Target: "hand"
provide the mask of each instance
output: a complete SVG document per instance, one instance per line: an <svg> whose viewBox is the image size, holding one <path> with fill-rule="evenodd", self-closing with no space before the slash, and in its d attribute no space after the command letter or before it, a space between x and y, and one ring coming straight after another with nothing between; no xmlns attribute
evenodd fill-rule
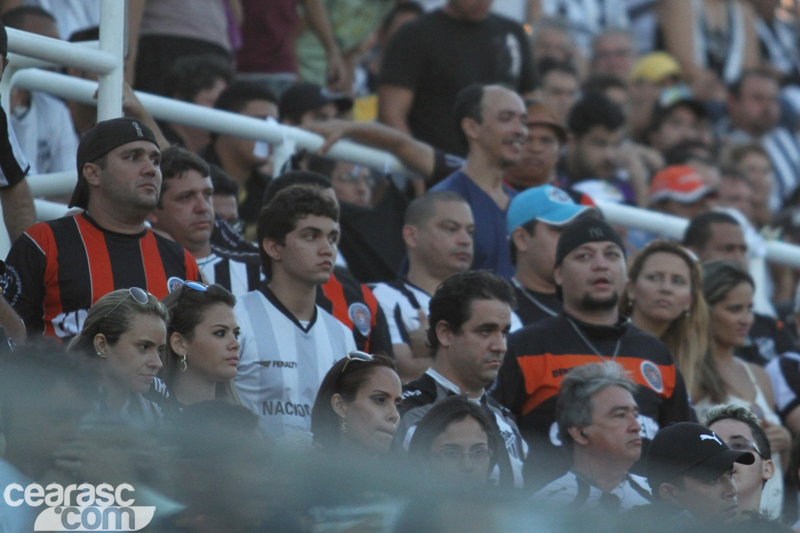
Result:
<svg viewBox="0 0 800 533"><path fill-rule="evenodd" d="M322 122L314 122L302 127L305 129L323 136L324 140L323 144L316 153L319 155L325 155L336 142L347 136L348 130L348 126L352 123L349 121L337 119L333 119Z"/></svg>
<svg viewBox="0 0 800 533"><path fill-rule="evenodd" d="M413 330L409 331L409 345L410 345L413 357L427 357L430 355L430 351L427 345L427 332L429 328L428 318L424 310L420 308L418 312L419 327Z"/></svg>
<svg viewBox="0 0 800 533"><path fill-rule="evenodd" d="M326 75L326 82L327 86L332 92L343 93L349 93L352 87L352 73L348 72L347 67L340 53L335 53L328 56Z"/></svg>

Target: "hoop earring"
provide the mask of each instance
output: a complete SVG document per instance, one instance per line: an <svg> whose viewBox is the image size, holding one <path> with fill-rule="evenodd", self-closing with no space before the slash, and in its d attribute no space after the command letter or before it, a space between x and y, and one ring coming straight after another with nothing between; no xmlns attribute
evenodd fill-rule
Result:
<svg viewBox="0 0 800 533"><path fill-rule="evenodd" d="M181 373L186 371L188 366L187 363L187 357L185 353L180 356L180 369Z"/></svg>

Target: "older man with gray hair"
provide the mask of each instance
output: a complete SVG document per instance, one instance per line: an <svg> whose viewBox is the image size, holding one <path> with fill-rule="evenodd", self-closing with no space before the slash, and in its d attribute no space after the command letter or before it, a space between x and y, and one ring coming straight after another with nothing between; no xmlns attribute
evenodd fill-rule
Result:
<svg viewBox="0 0 800 533"><path fill-rule="evenodd" d="M637 385L627 376L623 367L611 361L575 367L565 377L560 387L556 412L560 441L571 451L573 462L571 471L547 485L534 494L533 499L549 505L573 509L582 508L615 511L649 503L650 495L646 480L627 471L640 458L642 447L641 426L637 419L639 410L633 396Z"/></svg>

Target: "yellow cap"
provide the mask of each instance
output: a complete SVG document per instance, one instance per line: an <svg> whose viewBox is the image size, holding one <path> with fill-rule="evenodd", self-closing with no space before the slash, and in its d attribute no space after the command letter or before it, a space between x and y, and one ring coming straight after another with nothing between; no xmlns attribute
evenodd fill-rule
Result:
<svg viewBox="0 0 800 533"><path fill-rule="evenodd" d="M658 83L671 76L681 77L681 67L675 58L669 54L664 52L653 52L643 57L635 63L631 73L631 80L635 81L640 80Z"/></svg>

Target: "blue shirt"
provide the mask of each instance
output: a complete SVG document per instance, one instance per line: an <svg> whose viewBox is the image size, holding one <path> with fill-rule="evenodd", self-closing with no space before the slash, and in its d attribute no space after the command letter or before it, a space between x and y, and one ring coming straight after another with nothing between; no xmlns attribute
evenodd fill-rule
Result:
<svg viewBox="0 0 800 533"><path fill-rule="evenodd" d="M474 236L474 253L472 269L483 269L488 270L506 279L513 277L514 269L511 263L506 219L507 211L500 208L494 200L468 177L463 171L457 171L430 189L434 191L444 190L456 192L464 198L472 209L476 230ZM504 190L509 197L509 202L517 194L513 190L503 185Z"/></svg>

